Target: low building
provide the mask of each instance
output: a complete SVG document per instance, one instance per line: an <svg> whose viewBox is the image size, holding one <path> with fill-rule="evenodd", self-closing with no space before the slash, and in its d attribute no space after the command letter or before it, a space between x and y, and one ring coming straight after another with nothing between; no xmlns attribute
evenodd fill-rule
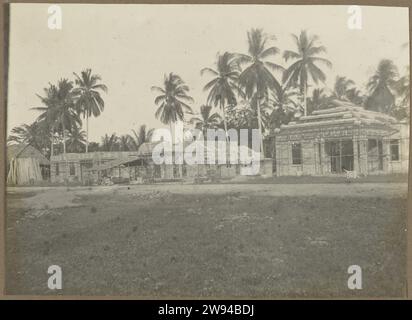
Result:
<svg viewBox="0 0 412 320"><path fill-rule="evenodd" d="M164 164L158 165L154 164L152 157L153 151L156 143L144 143L139 149L138 154L143 159L146 166L154 172L154 178L165 179L192 179L198 177L212 177L218 179L232 178L242 174L242 167L247 167L251 164L242 164L235 161L231 161L231 157L233 153L229 145L224 146L222 150L218 149L217 144L212 148L207 141L203 143L197 141L192 142L185 142L183 145L183 151L190 145L193 150L203 148L204 159L200 163L190 164L186 164L184 160L182 164ZM256 174L263 176L272 176L272 159L260 159L259 170ZM253 154L252 150L246 147L238 147L237 144L234 152L237 153L235 160L240 158L240 149L244 148L244 152L251 156ZM225 158L225 163L219 163L219 152L226 153ZM215 163L209 163L208 158L208 153L214 153ZM176 156L174 152L172 156L174 160Z"/></svg>
<svg viewBox="0 0 412 320"><path fill-rule="evenodd" d="M399 123L393 126L397 131L395 132L388 138L389 150L387 150L388 154L388 166L387 171L391 173L407 173L409 168L409 140L410 128L408 122L404 121Z"/></svg>
<svg viewBox="0 0 412 320"><path fill-rule="evenodd" d="M360 175L408 172L409 162L409 125L398 121L393 117L377 112L369 111L347 102L334 101L334 107L315 111L310 115L301 117L296 121L282 126L274 134L274 151L276 162L276 176L295 175L328 175L345 173L347 171L354 171Z"/></svg>
<svg viewBox="0 0 412 320"><path fill-rule="evenodd" d="M111 170L115 167L119 167L124 163L137 160L137 152L100 152L78 153L70 153L55 155L51 157L51 183L91 183L99 180L112 173ZM119 176L125 175L122 169Z"/></svg>
<svg viewBox="0 0 412 320"><path fill-rule="evenodd" d="M50 162L42 153L31 145L23 144L7 145L7 183L10 184L20 185L42 183L40 182L48 181L50 176Z"/></svg>
<svg viewBox="0 0 412 320"><path fill-rule="evenodd" d="M152 181L193 180L204 177L219 179L230 178L241 174L241 168L247 166L242 164L231 164L227 148L227 161L224 165L217 162L213 164L208 164L205 159L204 163L194 164L188 164L184 162L181 164L156 164L153 160L153 151L158 142L149 142L141 145L137 152L101 152L79 153L69 153L52 156L51 161L51 182L57 183L105 184L109 180L112 182L137 182ZM272 159L260 160L260 169L258 174L268 176L272 176ZM207 143L205 143L204 150L205 158L208 152ZM217 148L215 151L216 160L218 157ZM176 156L174 152L172 156L174 160ZM246 151L251 153L250 148ZM185 147L189 144L185 142Z"/></svg>

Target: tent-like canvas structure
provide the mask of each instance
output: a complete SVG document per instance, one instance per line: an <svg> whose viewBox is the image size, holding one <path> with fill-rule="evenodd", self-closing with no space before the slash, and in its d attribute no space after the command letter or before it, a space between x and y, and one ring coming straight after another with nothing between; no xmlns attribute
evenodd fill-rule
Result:
<svg viewBox="0 0 412 320"><path fill-rule="evenodd" d="M20 185L25 184L31 184L43 181L44 179L44 173L42 173L42 168L49 168L50 164L48 159L43 156L37 149L30 145L19 144L7 146L7 160L8 168L7 183Z"/></svg>

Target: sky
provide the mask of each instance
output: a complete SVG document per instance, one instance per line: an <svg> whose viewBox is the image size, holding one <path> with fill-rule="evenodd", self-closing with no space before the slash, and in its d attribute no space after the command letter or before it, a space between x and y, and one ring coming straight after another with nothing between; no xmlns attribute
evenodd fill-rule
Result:
<svg viewBox="0 0 412 320"><path fill-rule="evenodd" d="M100 75L110 91L103 95L106 107L100 117L89 120L89 137L91 141L99 141L104 134L128 134L142 124L155 128L164 127L154 116L156 109L154 102L156 94L149 88L161 85L165 73L173 72L179 74L189 86L191 96L196 100L192 106L195 112L204 104L207 96L202 87L211 79L200 75L200 70L205 67L214 67L217 53L225 51L247 53L247 31L253 28L261 28L268 34L277 37L273 44L281 50L295 49L291 34L297 34L304 29L319 36L319 42L328 48L325 56L334 64L331 69L324 68L327 79L325 85L332 88L337 74L354 80L358 87L362 89L382 58L392 59L403 74L409 62L409 49L402 46L409 41L408 8L374 7L361 7L362 19L362 29L349 29L347 23L349 17L348 6L338 6L214 5L116 5L62 4L62 30L48 29L48 4L11 4L10 25L8 108L7 130L24 123L32 123L40 113L29 109L41 105L36 94L42 94L44 88L62 78L74 79L73 72L79 73L87 68ZM278 54L273 61L287 67L287 63Z"/></svg>

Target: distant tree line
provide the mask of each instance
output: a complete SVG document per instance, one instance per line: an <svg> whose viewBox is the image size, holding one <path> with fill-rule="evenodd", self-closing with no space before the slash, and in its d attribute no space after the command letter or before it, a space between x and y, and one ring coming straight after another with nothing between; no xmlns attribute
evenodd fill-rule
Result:
<svg viewBox="0 0 412 320"><path fill-rule="evenodd" d="M205 132L207 128L238 129L258 128L263 136L272 129L277 128L302 115L309 115L315 110L333 107L333 100L347 101L366 109L390 114L398 119L409 118L410 91L409 82L409 68L402 76L392 61L387 59L382 59L367 83L365 92L359 89L353 81L343 76L337 76L333 89L324 87L326 79L324 68L332 68L332 63L323 56L326 52L326 47L320 44L318 36L301 31L299 35L292 35L295 45L295 49L282 51L274 45L276 38L260 29L251 29L247 34L247 53L226 52L217 54L214 66L202 68L200 75L208 78L203 90L207 93L207 99L200 107L198 112L194 112L192 108L195 101L190 95L190 88L176 72L165 74L162 85L150 88L157 94L154 100L156 106L155 115L163 124L171 126L179 120ZM151 140L153 129L148 129L144 124L129 134L118 136L114 133L104 135L99 142L89 142L88 134L89 117L98 117L104 110L105 103L102 94L108 91L100 76L92 73L91 69L87 69L78 74L74 73L74 82L63 78L55 84L50 84L39 97L41 105L33 108L41 113L34 122L13 128L8 138L8 142L29 143L47 155L68 152L123 151L139 150L140 145ZM81 130L84 120L86 124L86 131ZM310 97L307 91L312 88ZM218 112L214 112L213 108L218 108Z"/></svg>

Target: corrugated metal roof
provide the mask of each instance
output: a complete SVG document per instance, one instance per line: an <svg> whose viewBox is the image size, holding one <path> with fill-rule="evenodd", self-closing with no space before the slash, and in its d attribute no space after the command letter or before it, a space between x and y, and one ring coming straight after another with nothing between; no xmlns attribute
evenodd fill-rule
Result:
<svg viewBox="0 0 412 320"><path fill-rule="evenodd" d="M151 155L154 148L159 142L146 142L141 145L140 146L137 153L140 156L146 156Z"/></svg>
<svg viewBox="0 0 412 320"><path fill-rule="evenodd" d="M99 171L106 170L125 164L140 159L140 157L135 156L137 157L132 157L125 159L117 159L98 165L96 165L90 168L87 169L90 171Z"/></svg>

